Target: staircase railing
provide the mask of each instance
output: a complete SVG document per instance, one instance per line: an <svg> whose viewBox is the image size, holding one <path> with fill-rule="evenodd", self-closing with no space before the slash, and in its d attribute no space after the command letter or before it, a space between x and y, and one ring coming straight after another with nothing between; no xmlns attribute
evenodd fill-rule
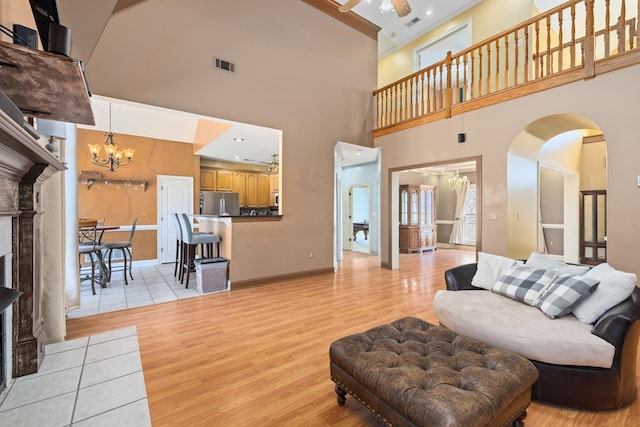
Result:
<svg viewBox="0 0 640 427"><path fill-rule="evenodd" d="M444 118L580 80L593 78L600 74L640 63L640 0L572 0L458 53L449 52L444 59L374 92L376 118L374 136L379 136Z"/></svg>

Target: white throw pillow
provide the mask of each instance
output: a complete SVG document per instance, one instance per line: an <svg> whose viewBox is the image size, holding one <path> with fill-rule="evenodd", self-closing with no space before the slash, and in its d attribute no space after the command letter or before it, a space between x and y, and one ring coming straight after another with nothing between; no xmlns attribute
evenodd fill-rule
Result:
<svg viewBox="0 0 640 427"><path fill-rule="evenodd" d="M553 259L543 254L536 252L532 252L525 264L526 266L530 267L541 268L549 270L553 270L557 272L559 276L565 275L578 276L584 275L591 268L588 266L567 264L562 261Z"/></svg>
<svg viewBox="0 0 640 427"><path fill-rule="evenodd" d="M497 281L504 273L507 270L515 264L520 262L506 257L480 252L478 254L477 272L472 279L471 284L476 287L482 288L487 290L491 290Z"/></svg>
<svg viewBox="0 0 640 427"><path fill-rule="evenodd" d="M576 306L573 310L574 316L583 323L592 324L603 314L611 308L628 298L635 289L637 278L634 273L623 272L615 269L606 263L595 266L582 276L586 279L593 279L600 282L594 293Z"/></svg>

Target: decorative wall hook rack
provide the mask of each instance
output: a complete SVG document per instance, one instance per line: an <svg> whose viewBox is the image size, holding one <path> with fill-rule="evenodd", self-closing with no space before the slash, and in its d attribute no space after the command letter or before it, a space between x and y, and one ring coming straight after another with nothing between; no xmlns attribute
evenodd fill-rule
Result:
<svg viewBox="0 0 640 427"><path fill-rule="evenodd" d="M147 188L147 181L133 180L121 179L99 178L95 178L79 177L79 182L83 183L89 190L94 184L117 185L123 185L126 187L130 187L135 188L136 186L142 188L145 192Z"/></svg>

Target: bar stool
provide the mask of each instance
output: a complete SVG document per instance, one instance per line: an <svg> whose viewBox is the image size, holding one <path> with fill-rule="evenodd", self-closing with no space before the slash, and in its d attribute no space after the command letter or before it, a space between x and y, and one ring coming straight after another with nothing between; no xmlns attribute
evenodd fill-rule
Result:
<svg viewBox="0 0 640 427"><path fill-rule="evenodd" d="M91 286L93 295L96 295L95 284L97 280L104 288L103 283L106 283L106 270L105 272L102 256L102 249L103 249L98 240L96 226L95 225L87 227L79 227L79 238L78 247L79 261L83 255L88 255L91 265ZM80 268L78 269L82 270L82 266L79 262ZM96 274L96 269L98 269L98 274Z"/></svg>
<svg viewBox="0 0 640 427"><path fill-rule="evenodd" d="M133 220L133 221L130 233L129 240L125 241L107 242L102 242L102 248L106 250L106 256L108 259L108 279L110 282L112 270L112 251L115 249L122 251L124 265L123 269L125 285L128 285L127 272L129 272L129 276L133 281L132 270L132 254L131 250L132 246L132 242L137 224L137 218ZM128 257L129 263L126 262Z"/></svg>
<svg viewBox="0 0 640 427"><path fill-rule="evenodd" d="M178 276L182 283L182 275L183 271L182 267L178 272L178 266L184 263L182 256L183 254L182 248L183 242L181 224L181 222L177 213L173 213L171 216L176 230L176 255L174 273L174 277Z"/></svg>
<svg viewBox="0 0 640 427"><path fill-rule="evenodd" d="M207 245L210 250L213 244L216 244L218 256L219 254L219 244L221 240L219 236L209 233L194 233L191 226L191 222L186 214L183 213L179 218L182 231L182 237L183 241L182 248L182 258L181 269L183 269L181 284L184 280L184 273L186 273L186 283L185 288L188 288L190 271L195 259L196 246L201 245L201 253L203 258L204 252L204 245ZM212 251L209 251L210 256Z"/></svg>

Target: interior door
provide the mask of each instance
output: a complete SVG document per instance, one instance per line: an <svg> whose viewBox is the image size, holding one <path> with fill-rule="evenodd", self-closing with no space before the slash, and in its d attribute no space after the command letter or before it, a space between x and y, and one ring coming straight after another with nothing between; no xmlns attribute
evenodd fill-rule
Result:
<svg viewBox="0 0 640 427"><path fill-rule="evenodd" d="M346 250L353 250L353 232L352 203L352 196L351 187L343 189L342 195L342 227L343 249Z"/></svg>
<svg viewBox="0 0 640 427"><path fill-rule="evenodd" d="M176 258L176 248L177 232L173 222L170 217L173 213L182 213L193 214L194 201L193 188L193 177L181 176L168 176L158 175L158 259L160 263L167 263L174 262Z"/></svg>

